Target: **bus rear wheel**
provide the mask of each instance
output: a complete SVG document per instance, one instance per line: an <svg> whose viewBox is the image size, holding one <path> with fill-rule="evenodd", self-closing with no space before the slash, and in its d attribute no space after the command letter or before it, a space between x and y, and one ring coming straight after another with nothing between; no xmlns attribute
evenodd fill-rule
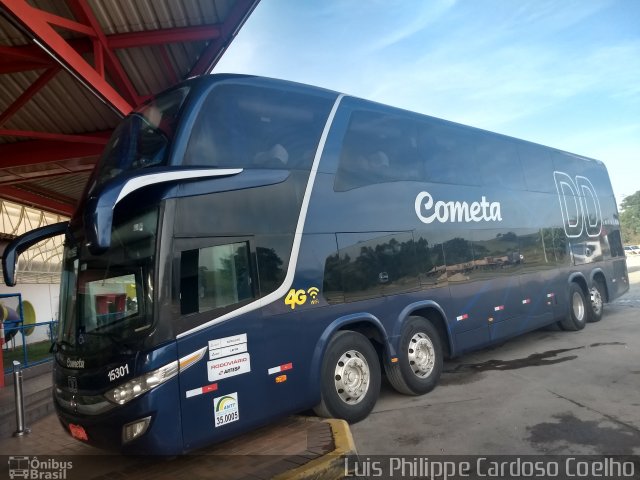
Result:
<svg viewBox="0 0 640 480"><path fill-rule="evenodd" d="M560 324L563 329L567 331L577 331L584 328L588 319L590 309L586 301L585 296L580 286L573 282L569 285L569 309L568 313L564 319L560 321Z"/></svg>
<svg viewBox="0 0 640 480"><path fill-rule="evenodd" d="M331 339L324 356L321 377L321 403L314 408L315 413L322 417L330 417L343 419L350 423L355 423L367 417L374 407L380 393L381 376L380 367L377 354L369 340L362 334L352 331L339 331Z"/></svg>
<svg viewBox="0 0 640 480"><path fill-rule="evenodd" d="M589 305L590 307L590 315L589 322L596 322L601 320L603 315L605 298L605 289L601 281L597 280L594 280L593 285L590 290L590 301Z"/></svg>
<svg viewBox="0 0 640 480"><path fill-rule="evenodd" d="M409 395L421 395L429 392L436 386L441 374L443 366L443 358L441 340L437 331L431 323L422 317L413 316L408 319L401 336L399 345L398 362L391 364L385 364L385 369L389 382L398 392Z"/></svg>

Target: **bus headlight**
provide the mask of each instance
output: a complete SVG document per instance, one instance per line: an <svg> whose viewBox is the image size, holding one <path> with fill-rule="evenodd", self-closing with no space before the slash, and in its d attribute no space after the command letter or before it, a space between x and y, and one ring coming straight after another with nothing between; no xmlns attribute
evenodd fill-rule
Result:
<svg viewBox="0 0 640 480"><path fill-rule="evenodd" d="M154 371L148 372L106 392L105 397L110 401L117 404L122 405L139 396L153 388L167 381L178 373L179 364L178 361L174 361Z"/></svg>
<svg viewBox="0 0 640 480"><path fill-rule="evenodd" d="M160 368L130 380L108 391L103 395L111 402L116 404L123 405L133 399L141 395L155 387L165 382L174 376L180 371L183 371L195 364L202 359L207 351L208 347L204 347Z"/></svg>

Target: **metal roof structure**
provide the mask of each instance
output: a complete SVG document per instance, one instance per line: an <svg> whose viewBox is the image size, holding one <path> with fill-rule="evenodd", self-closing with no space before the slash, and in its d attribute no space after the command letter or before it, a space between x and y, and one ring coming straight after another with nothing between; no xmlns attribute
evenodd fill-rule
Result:
<svg viewBox="0 0 640 480"><path fill-rule="evenodd" d="M103 147L120 118L153 95L186 78L209 73L260 0L0 0L0 198L67 216L71 215Z"/></svg>

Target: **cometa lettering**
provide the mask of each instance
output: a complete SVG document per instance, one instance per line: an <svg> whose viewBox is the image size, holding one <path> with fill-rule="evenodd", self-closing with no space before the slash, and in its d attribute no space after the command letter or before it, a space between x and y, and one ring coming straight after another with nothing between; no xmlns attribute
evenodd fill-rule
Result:
<svg viewBox="0 0 640 480"><path fill-rule="evenodd" d="M75 360L67 359L67 368L82 369L83 369L85 363L83 359L79 359Z"/></svg>
<svg viewBox="0 0 640 480"><path fill-rule="evenodd" d="M443 223L450 222L461 222L502 221L500 202L489 202L485 196L482 196L480 201L471 203L455 201L435 201L429 192L423 191L418 194L415 201L415 210L418 217L423 223L429 224L435 221Z"/></svg>

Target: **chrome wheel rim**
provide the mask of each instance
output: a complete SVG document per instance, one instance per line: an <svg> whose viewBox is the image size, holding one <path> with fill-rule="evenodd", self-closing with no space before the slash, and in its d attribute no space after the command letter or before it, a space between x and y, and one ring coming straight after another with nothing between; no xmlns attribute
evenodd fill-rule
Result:
<svg viewBox="0 0 640 480"><path fill-rule="evenodd" d="M346 403L352 405L358 404L365 396L368 390L370 381L370 371L369 366L365 358L360 352L353 350L349 350L340 357L336 365L334 377L336 391L342 400Z"/></svg>
<svg viewBox="0 0 640 480"><path fill-rule="evenodd" d="M590 291L591 303L593 311L597 316L601 313L603 306L603 302L601 294L598 288L592 287Z"/></svg>
<svg viewBox="0 0 640 480"><path fill-rule="evenodd" d="M422 378L428 377L433 371L435 364L435 350L429 337L424 333L418 332L409 340L408 353L407 355L410 367L413 372L417 377Z"/></svg>
<svg viewBox="0 0 640 480"><path fill-rule="evenodd" d="M574 292L572 298L572 307L574 315L577 320L581 322L585 319L585 308L584 303L581 296L578 292Z"/></svg>

